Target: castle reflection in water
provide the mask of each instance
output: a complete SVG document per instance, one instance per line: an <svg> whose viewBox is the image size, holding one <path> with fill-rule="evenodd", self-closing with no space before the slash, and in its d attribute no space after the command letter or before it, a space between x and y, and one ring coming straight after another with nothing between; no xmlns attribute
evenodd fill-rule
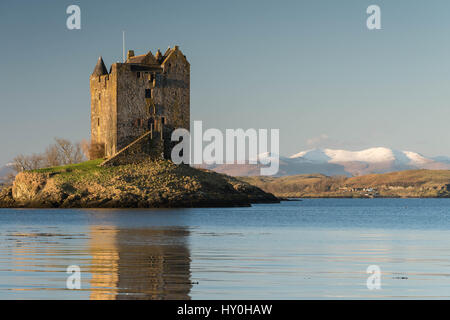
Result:
<svg viewBox="0 0 450 320"><path fill-rule="evenodd" d="M92 260L90 269L91 277L90 283L91 291L90 298L95 300L128 299L190 299L189 294L192 287L190 277L190 253L186 243L190 232L183 228L157 229L121 229L110 226L91 226L89 245Z"/></svg>

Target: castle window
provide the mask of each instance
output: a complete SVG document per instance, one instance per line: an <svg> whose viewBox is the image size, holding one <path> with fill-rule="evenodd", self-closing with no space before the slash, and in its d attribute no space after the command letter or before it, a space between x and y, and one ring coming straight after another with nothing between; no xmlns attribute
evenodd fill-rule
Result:
<svg viewBox="0 0 450 320"><path fill-rule="evenodd" d="M98 97L99 100L101 100L101 94L99 94Z"/></svg>
<svg viewBox="0 0 450 320"><path fill-rule="evenodd" d="M145 126L144 125L144 120L142 119L138 119L140 118L134 120L134 127L136 128Z"/></svg>
<svg viewBox="0 0 450 320"><path fill-rule="evenodd" d="M145 89L145 98L152 98L152 94L151 89Z"/></svg>
<svg viewBox="0 0 450 320"><path fill-rule="evenodd" d="M97 125L100 126L100 118L98 118Z"/></svg>
<svg viewBox="0 0 450 320"><path fill-rule="evenodd" d="M154 118L152 117L151 116L148 120L148 129L152 130L153 128L154 122Z"/></svg>
<svg viewBox="0 0 450 320"><path fill-rule="evenodd" d="M137 72L137 78L140 78L140 72Z"/></svg>
<svg viewBox="0 0 450 320"><path fill-rule="evenodd" d="M165 117L161 117L161 122L164 126L166 123L166 118Z"/></svg>

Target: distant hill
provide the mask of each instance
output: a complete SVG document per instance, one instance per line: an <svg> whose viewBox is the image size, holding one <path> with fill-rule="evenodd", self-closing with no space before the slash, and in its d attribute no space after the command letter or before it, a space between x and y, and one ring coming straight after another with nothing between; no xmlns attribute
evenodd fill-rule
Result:
<svg viewBox="0 0 450 320"><path fill-rule="evenodd" d="M374 174L355 177L336 176L332 177L319 174L312 174L278 177L240 177L240 179L256 186L279 197L301 197L305 198L310 197L416 197L450 197L450 170L411 170L381 174Z"/></svg>
<svg viewBox="0 0 450 320"><path fill-rule="evenodd" d="M419 169L442 170L450 170L450 158L443 157L429 158L423 156L418 153L409 151L402 151L380 147L356 151L329 149L314 149L300 152L289 157L279 157L279 171L277 176L318 173L330 176L338 175L353 176L365 175L375 173L383 173ZM253 176L260 175L261 164L254 165L248 164L241 165L233 164L231 165L207 165L201 166L209 169L234 176ZM276 156L271 154L266 153L259 155L258 159L276 158Z"/></svg>
<svg viewBox="0 0 450 320"><path fill-rule="evenodd" d="M432 157L431 159L437 162L445 163L446 164L450 164L450 157L442 156L438 156L436 157Z"/></svg>

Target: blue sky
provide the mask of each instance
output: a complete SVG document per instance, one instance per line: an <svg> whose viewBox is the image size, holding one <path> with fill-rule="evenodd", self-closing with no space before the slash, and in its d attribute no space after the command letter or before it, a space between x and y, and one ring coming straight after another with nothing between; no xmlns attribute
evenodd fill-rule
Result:
<svg viewBox="0 0 450 320"><path fill-rule="evenodd" d="M122 30L126 31L127 49L133 49L139 54L178 44L191 63L191 120L204 120L204 128L280 128L280 154L289 155L314 146L356 149L379 146L416 151L428 156L450 155L449 127L450 109L450 3L446 1L313 0L309 1L194 1L25 1L0 1L0 164L10 160L19 153L42 152L55 136L76 140L88 139L90 125L89 77L100 54L108 65L122 58ZM382 30L369 31L366 26L366 9L371 3L381 6ZM82 30L66 29L66 7L74 3L81 7Z"/></svg>

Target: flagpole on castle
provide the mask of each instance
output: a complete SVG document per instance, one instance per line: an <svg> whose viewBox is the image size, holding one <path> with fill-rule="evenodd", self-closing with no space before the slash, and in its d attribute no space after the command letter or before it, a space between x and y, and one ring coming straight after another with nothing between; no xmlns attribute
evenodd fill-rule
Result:
<svg viewBox="0 0 450 320"><path fill-rule="evenodd" d="M125 31L123 31L123 63L125 63Z"/></svg>

